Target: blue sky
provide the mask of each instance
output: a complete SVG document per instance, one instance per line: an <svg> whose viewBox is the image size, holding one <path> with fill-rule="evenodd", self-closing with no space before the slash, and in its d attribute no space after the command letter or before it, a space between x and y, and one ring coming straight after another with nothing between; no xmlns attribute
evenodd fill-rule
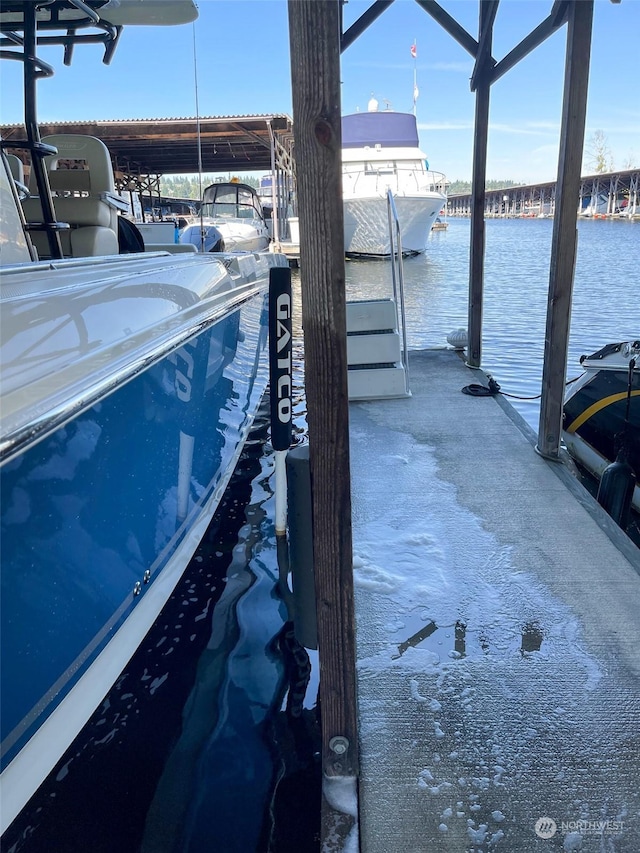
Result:
<svg viewBox="0 0 640 853"><path fill-rule="evenodd" d="M471 178L474 96L468 88L473 65L471 57L412 0L397 0L342 56L342 112L365 109L371 95L399 111L411 111L414 63L409 51L413 41L417 43L418 118L421 144L433 168L445 172L450 180ZM166 28L128 27L124 32L110 67L102 66L99 46L78 47L71 68L63 67L60 47L39 51L56 69L55 78L39 83L39 114L43 120L76 120L195 116L194 55L194 25ZM200 115L275 113L292 112L286 0L200 0L195 32ZM556 176L566 35L565 26L492 87L488 160L488 178L527 181L553 180ZM586 139L599 129L606 135L616 169L640 164L640 108L637 45L640 34L640 0L624 0L619 4L596 0ZM502 0L495 24L494 57L499 60L549 13L553 0ZM0 110L3 123L19 122L22 113L20 72L17 63L3 62ZM441 5L475 37L477 30L478 0L441 0ZM351 0L344 9L346 27L370 5L369 0Z"/></svg>

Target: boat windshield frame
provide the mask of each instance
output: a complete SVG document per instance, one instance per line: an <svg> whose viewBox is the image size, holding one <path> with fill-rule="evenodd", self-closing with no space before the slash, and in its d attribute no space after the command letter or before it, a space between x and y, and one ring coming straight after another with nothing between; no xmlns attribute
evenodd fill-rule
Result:
<svg viewBox="0 0 640 853"><path fill-rule="evenodd" d="M203 218L222 219L259 219L264 222L264 215L260 201L255 189L246 184L230 182L211 185L204 190L202 206L202 214Z"/></svg>

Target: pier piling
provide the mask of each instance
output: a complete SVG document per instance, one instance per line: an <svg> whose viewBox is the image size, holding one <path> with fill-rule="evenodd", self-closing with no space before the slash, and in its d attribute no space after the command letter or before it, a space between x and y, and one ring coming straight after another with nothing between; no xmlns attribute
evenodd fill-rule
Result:
<svg viewBox="0 0 640 853"><path fill-rule="evenodd" d="M320 701L322 712L323 768L325 776L358 776L358 748L355 679L355 629L354 625L348 411L344 250L341 174L340 4L335 0L288 0L295 142L298 171L302 305L305 346L305 381L310 455L320 670Z"/></svg>

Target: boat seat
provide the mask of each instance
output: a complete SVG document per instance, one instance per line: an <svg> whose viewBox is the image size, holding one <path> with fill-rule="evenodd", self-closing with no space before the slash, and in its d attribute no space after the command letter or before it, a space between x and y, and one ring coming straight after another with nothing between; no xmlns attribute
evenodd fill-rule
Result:
<svg viewBox="0 0 640 853"><path fill-rule="evenodd" d="M44 161L52 193L56 220L70 224L70 230L60 232L64 256L79 257L119 254L117 213L129 207L116 193L114 174L108 149L100 139L76 134L56 134L43 137L42 142L56 147L57 154L46 157ZM42 222L43 216L33 168L29 185L30 197L22 201L27 222ZM41 258L48 255L48 242L45 232L30 231Z"/></svg>

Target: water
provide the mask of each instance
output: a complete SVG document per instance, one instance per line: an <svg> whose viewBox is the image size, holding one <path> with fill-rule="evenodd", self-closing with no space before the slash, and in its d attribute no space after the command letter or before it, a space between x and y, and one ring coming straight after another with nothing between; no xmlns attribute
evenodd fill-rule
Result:
<svg viewBox="0 0 640 853"><path fill-rule="evenodd" d="M544 346L553 220L544 219L490 219L486 223L482 366L498 381L504 391L525 397L540 394ZM635 338L640 335L640 301L637 283L640 264L640 226L634 222L581 220L578 224L578 246L567 375L567 379L580 374L579 355L595 352L605 343ZM467 328L468 275L470 236L470 219L451 218L447 230L431 233L427 254L404 260L408 341L410 349L446 345L446 334L459 327ZM390 295L390 276L387 262L347 262L347 297L355 299ZM540 402L511 400L528 423L537 431Z"/></svg>
<svg viewBox="0 0 640 853"><path fill-rule="evenodd" d="M246 853L257 851L310 853L318 848L320 812L319 727L316 708L318 682L316 661L294 640L279 581L274 529L273 458L268 445L268 412L262 408L225 496L194 558L154 626L108 696L28 806L3 837L2 850L8 853ZM296 434L300 433L303 402L299 395L295 405Z"/></svg>
<svg viewBox="0 0 640 853"><path fill-rule="evenodd" d="M263 411L222 504L196 556L157 623L84 732L3 840L6 853L247 853L304 853L318 850L320 783L317 706L317 659L293 644L286 609L280 592L273 525L273 461L268 442L268 425ZM483 365L508 392L532 397L540 392L552 228L550 220L491 220L487 221ZM637 272L640 262L640 226L631 222L579 222L579 251L575 280L568 376L579 373L578 355L595 351L605 343L640 336ZM448 230L431 234L428 254L404 262L409 347L445 346L447 333L467 323L469 220L451 219ZM388 262L347 262L348 299L388 295L391 280ZM295 433L298 440L304 431L299 273L294 274L296 357ZM537 430L538 401L513 401L528 422Z"/></svg>

